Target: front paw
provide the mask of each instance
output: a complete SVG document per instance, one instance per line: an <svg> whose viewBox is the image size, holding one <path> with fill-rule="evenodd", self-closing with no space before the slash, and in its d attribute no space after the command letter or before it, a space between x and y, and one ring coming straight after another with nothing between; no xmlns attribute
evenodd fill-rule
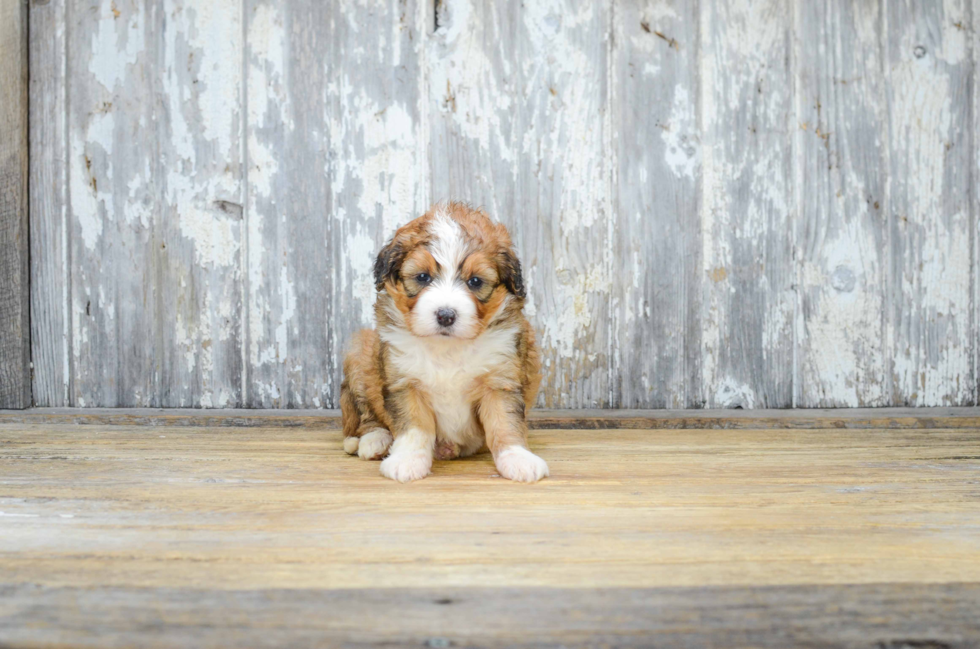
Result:
<svg viewBox="0 0 980 649"><path fill-rule="evenodd" d="M383 458L387 453L392 443L392 435L388 430L381 428L377 428L361 436L356 453L359 458L366 460L377 460Z"/></svg>
<svg viewBox="0 0 980 649"><path fill-rule="evenodd" d="M404 483L424 478L431 472L432 460L432 455L430 451L404 451L392 453L380 465L381 474L386 477Z"/></svg>
<svg viewBox="0 0 980 649"><path fill-rule="evenodd" d="M495 464L501 476L514 481L523 482L535 482L549 475L548 465L545 461L522 446L513 445L506 448L498 453L495 457Z"/></svg>

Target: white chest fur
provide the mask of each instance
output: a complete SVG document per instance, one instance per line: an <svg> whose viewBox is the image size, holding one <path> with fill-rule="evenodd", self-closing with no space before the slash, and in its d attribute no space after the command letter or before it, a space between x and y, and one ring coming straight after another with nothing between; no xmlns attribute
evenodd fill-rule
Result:
<svg viewBox="0 0 980 649"><path fill-rule="evenodd" d="M462 444L469 442L473 427L472 405L468 400L467 395L476 379L499 368L513 358L517 330L512 328L490 329L474 340L462 340L437 336L417 337L403 330L393 329L380 331L381 338L390 345L392 362L405 377L418 381L426 391L436 415L439 437Z"/></svg>

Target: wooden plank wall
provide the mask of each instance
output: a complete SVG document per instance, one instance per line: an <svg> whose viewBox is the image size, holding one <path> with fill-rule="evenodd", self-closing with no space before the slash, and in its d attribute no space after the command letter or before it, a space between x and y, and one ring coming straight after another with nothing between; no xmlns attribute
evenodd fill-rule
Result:
<svg viewBox="0 0 980 649"><path fill-rule="evenodd" d="M28 10L26 0L0 0L0 408L25 408L31 404L29 306L28 189Z"/></svg>
<svg viewBox="0 0 980 649"><path fill-rule="evenodd" d="M316 0L85 0L48 0L31 6L31 291L35 403L47 406L224 407L336 407L343 342L372 319L371 259L387 235L436 199L455 198L482 205L511 228L527 269L528 309L543 346L545 378L540 404L549 407L730 408L977 404L980 355L980 83L980 0L847 2L608 0L596 4L562 0L352 0L327 4Z"/></svg>

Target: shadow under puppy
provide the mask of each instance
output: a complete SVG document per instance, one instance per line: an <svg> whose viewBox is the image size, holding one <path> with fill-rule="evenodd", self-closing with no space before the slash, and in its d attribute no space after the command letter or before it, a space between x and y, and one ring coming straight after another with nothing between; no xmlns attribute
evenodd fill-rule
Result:
<svg viewBox="0 0 980 649"><path fill-rule="evenodd" d="M434 457L452 460L489 449L501 476L515 481L534 482L548 475L548 464L527 449L526 409L534 403L541 379L539 354L532 329L522 311L526 294L520 266L505 226L492 222L484 213L459 203L440 204L399 229L377 257L374 270L377 295L375 306L377 329L357 332L345 361L341 398L345 452L367 460L384 459L379 467L383 476L405 483L429 475Z"/></svg>

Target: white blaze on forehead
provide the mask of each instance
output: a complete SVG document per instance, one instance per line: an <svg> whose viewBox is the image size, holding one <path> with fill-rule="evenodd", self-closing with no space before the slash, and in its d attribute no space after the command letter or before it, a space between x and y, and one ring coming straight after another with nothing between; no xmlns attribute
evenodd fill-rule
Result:
<svg viewBox="0 0 980 649"><path fill-rule="evenodd" d="M433 238L430 247L431 253L442 269L440 276L451 280L454 276L456 271L466 258L467 254L467 247L462 228L440 208L436 213L430 229Z"/></svg>

